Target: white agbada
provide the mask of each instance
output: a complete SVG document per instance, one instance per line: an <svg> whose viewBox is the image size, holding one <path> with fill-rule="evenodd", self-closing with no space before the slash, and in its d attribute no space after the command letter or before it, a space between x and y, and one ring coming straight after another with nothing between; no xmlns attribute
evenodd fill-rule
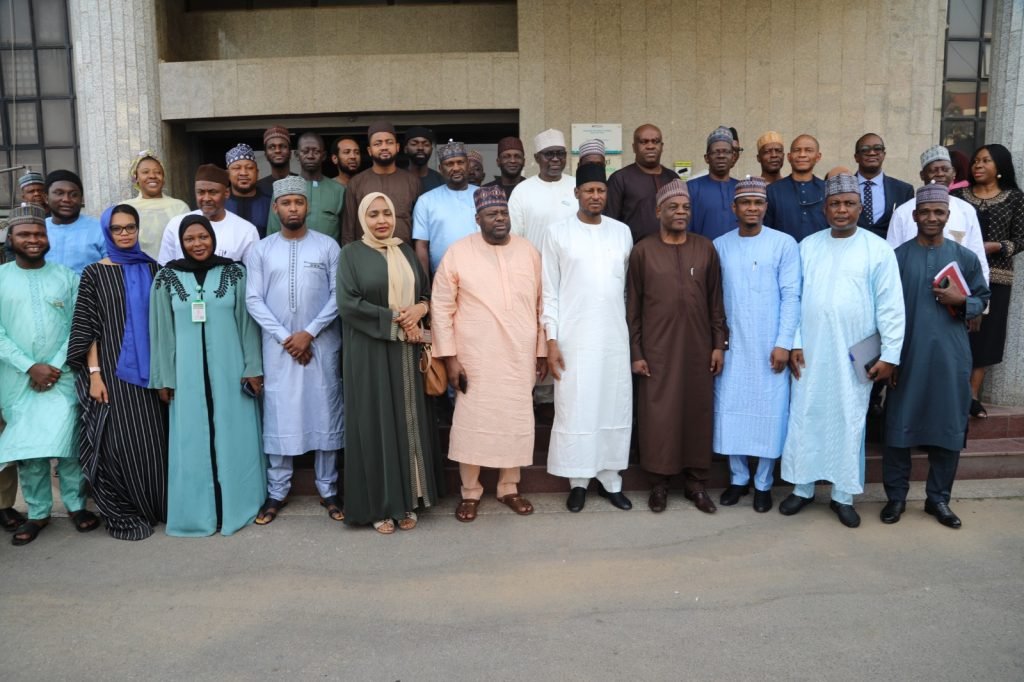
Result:
<svg viewBox="0 0 1024 682"><path fill-rule="evenodd" d="M799 243L803 284L800 321L793 348L802 348L806 365L801 371L801 379L792 381L788 431L782 456L782 477L794 485L824 480L832 482L837 490L851 494L862 493L864 476L866 416L872 384L859 382L849 355L849 348L878 331L881 338L881 360L896 365L900 360L905 328L905 315L901 281L895 254L885 241L865 229L857 228L854 236L834 239L829 228L813 234Z"/></svg>
<svg viewBox="0 0 1024 682"><path fill-rule="evenodd" d="M949 196L949 205L950 215L944 230L944 237L960 244L978 256L985 281L989 284L989 267L980 225L975 208L967 202L955 196ZM908 201L896 208L892 216L886 239L893 249L917 237L918 228L913 218L913 212L916 206L916 198Z"/></svg>
<svg viewBox="0 0 1024 682"><path fill-rule="evenodd" d="M579 206L575 194L575 178L564 173L557 182L545 182L536 175L520 183L512 191L508 205L512 234L526 237L539 251L543 248L544 237L549 227L570 217L575 216Z"/></svg>
<svg viewBox="0 0 1024 682"><path fill-rule="evenodd" d="M628 225L604 216L600 225L584 224L575 215L550 227L542 249L543 294L544 306L542 320L548 340L557 339L566 366L559 381L555 382L555 415L548 452L547 469L551 474L571 478L590 478L604 470L618 471L627 468L632 424L632 388L629 339L625 313L625 277L633 241Z"/></svg>
<svg viewBox="0 0 1024 682"><path fill-rule="evenodd" d="M336 301L336 275L340 251L336 240L310 229L302 239L286 240L280 232L267 237L253 247L246 261L247 276L246 303L249 313L262 329L262 346L265 381L263 434L265 453L272 455L299 455L312 450L333 451L343 447L343 412L340 367L341 328ZM314 336L312 361L303 367L287 353L281 344L289 335L302 330Z"/></svg>
<svg viewBox="0 0 1024 682"><path fill-rule="evenodd" d="M225 210L225 218L220 221L210 221L217 239L216 255L225 257L240 262L244 262L251 247L260 240L257 228L251 223L231 212ZM182 215L176 216L167 223L161 242L158 261L161 266L168 262L182 257L178 232L181 221L186 215L202 215L200 209Z"/></svg>

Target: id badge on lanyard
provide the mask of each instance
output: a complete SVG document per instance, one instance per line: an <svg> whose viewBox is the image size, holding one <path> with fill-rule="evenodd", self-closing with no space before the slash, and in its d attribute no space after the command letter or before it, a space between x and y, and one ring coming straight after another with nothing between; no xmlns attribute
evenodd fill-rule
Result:
<svg viewBox="0 0 1024 682"><path fill-rule="evenodd" d="M206 314L206 306L205 301L202 300L203 292L201 287L197 292L199 296L199 300L192 301L191 306L192 321L195 323L205 323L207 319Z"/></svg>

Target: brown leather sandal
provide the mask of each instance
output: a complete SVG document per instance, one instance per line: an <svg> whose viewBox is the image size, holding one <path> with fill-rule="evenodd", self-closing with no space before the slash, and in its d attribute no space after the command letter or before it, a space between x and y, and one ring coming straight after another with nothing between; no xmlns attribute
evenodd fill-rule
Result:
<svg viewBox="0 0 1024 682"><path fill-rule="evenodd" d="M477 509L480 503L480 500L474 499L462 499L456 509L455 515L458 520L462 522L471 522L477 518Z"/></svg>
<svg viewBox="0 0 1024 682"><path fill-rule="evenodd" d="M534 509L533 505L526 499L517 493L503 496L498 500L507 506L518 515L528 515L533 513Z"/></svg>

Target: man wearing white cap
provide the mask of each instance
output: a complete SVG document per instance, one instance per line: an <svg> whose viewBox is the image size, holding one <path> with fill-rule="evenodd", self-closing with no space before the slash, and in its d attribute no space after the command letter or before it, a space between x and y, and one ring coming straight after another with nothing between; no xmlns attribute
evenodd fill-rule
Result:
<svg viewBox="0 0 1024 682"><path fill-rule="evenodd" d="M949 199L949 216L943 232L944 237L964 246L978 256L985 281L989 283L989 268L978 218L974 207L962 199L951 195ZM948 148L937 144L922 153L920 159L921 165L920 178L927 185L934 181L947 187L954 181L955 174ZM916 197L896 207L891 220L886 239L893 249L917 237L918 227L914 220L913 214L916 204Z"/></svg>
<svg viewBox="0 0 1024 682"><path fill-rule="evenodd" d="M824 216L829 228L809 235L799 244L803 281L800 320L789 361L793 378L788 429L782 456L782 478L795 484L794 491L778 507L782 515L794 515L814 500L816 482L821 479L832 483L830 506L844 526L854 528L861 522L853 506L853 495L863 492L865 457L865 419L872 382L887 381L900 361L905 329L905 311L899 270L893 250L868 230L856 227L862 204L857 180L849 174L836 174L825 185Z"/></svg>
<svg viewBox="0 0 1024 682"><path fill-rule="evenodd" d="M534 138L535 158L539 166L539 173L517 185L510 196L509 210L513 234L526 237L538 250L542 249L544 236L550 226L576 214L578 205L575 195L575 181L573 177L564 173L567 160L567 150L563 132L553 129L547 129Z"/></svg>

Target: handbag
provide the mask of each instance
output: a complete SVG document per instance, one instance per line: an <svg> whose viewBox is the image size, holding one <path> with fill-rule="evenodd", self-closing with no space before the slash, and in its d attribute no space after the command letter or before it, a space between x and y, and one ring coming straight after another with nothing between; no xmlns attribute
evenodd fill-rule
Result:
<svg viewBox="0 0 1024 682"><path fill-rule="evenodd" d="M448 388L448 381L446 368L443 361L433 357L431 344L423 343L421 349L419 368L423 376L424 388L426 395L435 397L445 395Z"/></svg>

